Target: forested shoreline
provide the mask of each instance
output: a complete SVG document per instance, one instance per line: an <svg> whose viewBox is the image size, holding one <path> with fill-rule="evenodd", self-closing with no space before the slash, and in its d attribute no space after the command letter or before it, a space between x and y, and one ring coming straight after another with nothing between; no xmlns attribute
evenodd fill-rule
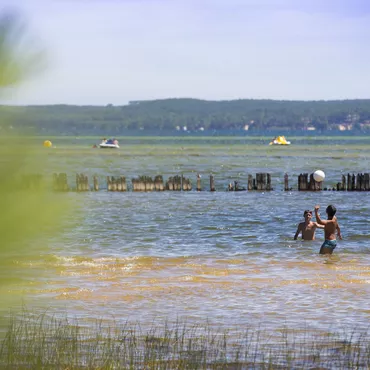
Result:
<svg viewBox="0 0 370 370"><path fill-rule="evenodd" d="M256 100L251 99L223 101L211 101L181 98L145 101L133 101L126 105L118 106L110 104L103 106L52 105L28 106L0 106L0 127L4 130L11 128L31 129L40 132L60 134L80 134L108 132L114 136L129 130L186 131L196 132L212 130L241 130L251 132L280 130L325 132L326 131L365 131L370 132L370 99L362 100L302 101Z"/></svg>

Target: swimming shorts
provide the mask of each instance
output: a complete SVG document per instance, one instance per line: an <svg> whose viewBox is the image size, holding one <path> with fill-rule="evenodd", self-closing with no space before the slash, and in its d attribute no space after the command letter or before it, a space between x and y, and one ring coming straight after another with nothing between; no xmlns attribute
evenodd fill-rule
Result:
<svg viewBox="0 0 370 370"><path fill-rule="evenodd" d="M322 248L329 248L333 250L335 249L337 245L337 241L335 240L325 240L321 247Z"/></svg>

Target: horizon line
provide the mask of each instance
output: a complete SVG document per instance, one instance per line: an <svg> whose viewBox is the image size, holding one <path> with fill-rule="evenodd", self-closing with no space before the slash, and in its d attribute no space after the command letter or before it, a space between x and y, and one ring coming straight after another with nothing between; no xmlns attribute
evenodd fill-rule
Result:
<svg viewBox="0 0 370 370"><path fill-rule="evenodd" d="M357 98L335 99L322 99L302 100L282 99L260 98L248 98L226 99L211 100L198 98L186 97L169 97L167 98L130 100L126 103L120 104L107 103L103 104L84 104L62 103L19 104L0 104L0 107L10 106L13 107L31 107L54 106L69 106L92 107L104 107L115 106L117 107L133 105L141 103L150 102L168 101L175 100L189 100L203 102L224 102L247 101L282 102L303 103L326 102L337 102L360 101L370 101L370 98Z"/></svg>

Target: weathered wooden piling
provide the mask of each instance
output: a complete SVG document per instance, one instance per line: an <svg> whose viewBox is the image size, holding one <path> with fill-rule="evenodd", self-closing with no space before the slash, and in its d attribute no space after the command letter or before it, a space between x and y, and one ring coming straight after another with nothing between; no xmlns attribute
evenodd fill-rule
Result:
<svg viewBox="0 0 370 370"><path fill-rule="evenodd" d="M314 178L313 174L312 172L309 176L308 173L303 173L298 176L298 190L301 191L318 191L322 190L322 186L323 182L317 182Z"/></svg>
<svg viewBox="0 0 370 370"><path fill-rule="evenodd" d="M345 174L341 175L341 180L329 188L323 188L323 182L316 182L312 174L302 173L298 175L298 191L319 191L323 190L352 191L370 191L370 173ZM185 178L182 174L169 177L167 181L164 180L162 175L156 175L154 179L149 176L141 176L132 179L132 190L145 192L170 190L171 191L189 191L193 190L191 178ZM271 174L267 173L257 173L254 179L252 174L248 174L248 184L247 189L240 185L237 181L233 181L228 184L227 190L234 191L249 190L268 191L273 190L271 178ZM21 189L37 189L41 182L42 176L33 174L20 177L16 186ZM121 176L117 177L107 176L107 187L108 191L116 191L123 192L128 190L125 177ZM66 173L53 173L53 189L57 191L66 191L70 190L68 184ZM76 192L90 191L90 187L88 181L88 176L81 174L76 174ZM287 173L284 174L284 191L290 191L293 189L289 185L289 177ZM98 176L93 176L93 184L91 190L97 191L100 189ZM196 191L202 191L201 176L198 172L196 179ZM216 191L214 174L210 174L210 191Z"/></svg>
<svg viewBox="0 0 370 370"><path fill-rule="evenodd" d="M188 178L186 178L182 177L182 190L185 191L191 191L192 189L192 184L190 179Z"/></svg>
<svg viewBox="0 0 370 370"><path fill-rule="evenodd" d="M340 191L345 191L346 189L346 176L344 175L342 175L342 181L337 183L337 189L335 190Z"/></svg>
<svg viewBox="0 0 370 370"><path fill-rule="evenodd" d="M174 186L173 177L169 177L169 178L166 182L166 187L165 185L166 190L172 191L174 190Z"/></svg>
<svg viewBox="0 0 370 370"><path fill-rule="evenodd" d="M93 176L93 189L94 191L98 191L99 189L99 184L97 176Z"/></svg>
<svg viewBox="0 0 370 370"><path fill-rule="evenodd" d="M140 176L137 178L133 178L132 181L132 190L135 191L142 191L146 192L155 190L155 184L153 180L150 176ZM125 177L120 177L121 191L125 191L127 190L126 181Z"/></svg>
<svg viewBox="0 0 370 370"><path fill-rule="evenodd" d="M304 191L308 190L308 174L306 173L301 173L298 177L298 191Z"/></svg>
<svg viewBox="0 0 370 370"><path fill-rule="evenodd" d="M163 179L162 175L157 175L156 177L155 175L154 184L154 189L157 191L164 191L164 186Z"/></svg>
<svg viewBox="0 0 370 370"><path fill-rule="evenodd" d="M253 179L253 190L265 191L269 191L272 190L271 183L271 175L267 173L257 173L255 179ZM248 188L249 190L249 185Z"/></svg>
<svg viewBox="0 0 370 370"><path fill-rule="evenodd" d="M215 191L215 188L214 177L212 173L210 176L210 191L213 192Z"/></svg>
<svg viewBox="0 0 370 370"><path fill-rule="evenodd" d="M121 186L121 190L122 192L126 192L127 191L127 187L126 178L125 176L121 176L120 178Z"/></svg>
<svg viewBox="0 0 370 370"><path fill-rule="evenodd" d="M365 191L369 191L370 189L370 175L369 173L365 173L364 176L364 181Z"/></svg>
<svg viewBox="0 0 370 370"><path fill-rule="evenodd" d="M352 175L348 173L347 176L347 191L369 191L370 189L370 174L368 173L358 173L357 175L353 174ZM346 176L342 174L342 182L345 181Z"/></svg>
<svg viewBox="0 0 370 370"><path fill-rule="evenodd" d="M289 177L287 173L285 173L284 178L284 191L288 191L290 190L289 187Z"/></svg>
<svg viewBox="0 0 370 370"><path fill-rule="evenodd" d="M166 182L166 190L173 191L181 191L182 185L182 183L181 176L176 175L172 177L172 175Z"/></svg>
<svg viewBox="0 0 370 370"><path fill-rule="evenodd" d="M54 173L53 176L53 189L56 191L68 191L69 189L67 177L66 173L58 173L60 174Z"/></svg>
<svg viewBox="0 0 370 370"><path fill-rule="evenodd" d="M357 191L361 191L365 190L364 183L364 175L362 173L358 173L356 177L356 189Z"/></svg>
<svg viewBox="0 0 370 370"><path fill-rule="evenodd" d="M356 189L356 176L353 174L352 173L351 180L351 191L355 191Z"/></svg>
<svg viewBox="0 0 370 370"><path fill-rule="evenodd" d="M250 173L248 176L248 187L247 185L248 191L252 191L254 188L254 180L252 175Z"/></svg>
<svg viewBox="0 0 370 370"><path fill-rule="evenodd" d="M199 191L201 191L201 176L198 172L197 177L197 186L196 190Z"/></svg>
<svg viewBox="0 0 370 370"><path fill-rule="evenodd" d="M79 192L85 191L89 191L90 189L88 182L88 176L87 176L83 174L76 174L76 190Z"/></svg>
<svg viewBox="0 0 370 370"><path fill-rule="evenodd" d="M270 191L272 190L271 181L271 174L267 173L266 174L266 191Z"/></svg>
<svg viewBox="0 0 370 370"><path fill-rule="evenodd" d="M119 177L107 176L107 190L110 191L117 191L121 192L123 191L127 191L126 178L122 176Z"/></svg>

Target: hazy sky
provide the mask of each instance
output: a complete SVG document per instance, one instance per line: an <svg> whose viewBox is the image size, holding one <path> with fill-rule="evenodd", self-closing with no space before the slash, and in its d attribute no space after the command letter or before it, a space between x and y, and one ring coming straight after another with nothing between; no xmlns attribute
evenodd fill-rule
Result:
<svg viewBox="0 0 370 370"><path fill-rule="evenodd" d="M0 0L0 9L11 7L19 10L26 19L30 32L48 51L48 67L43 73L24 84L20 90L12 92L11 102L19 104L109 104L122 105L131 100L156 99L171 97L191 97L212 100L248 98L261 98L299 100L370 98L370 0Z"/></svg>

